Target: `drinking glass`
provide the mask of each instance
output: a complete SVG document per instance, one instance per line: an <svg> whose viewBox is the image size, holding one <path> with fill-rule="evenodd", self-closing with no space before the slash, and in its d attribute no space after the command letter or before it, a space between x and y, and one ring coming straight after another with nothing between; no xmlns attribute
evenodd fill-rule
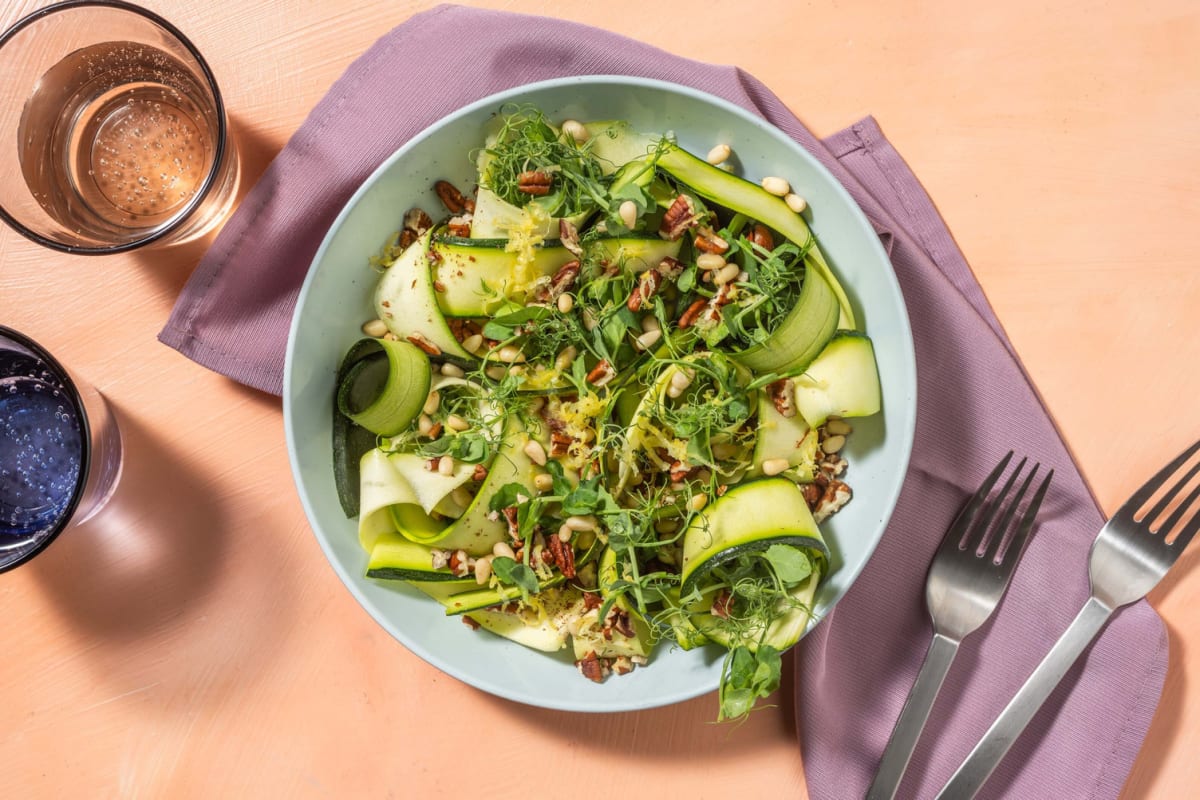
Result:
<svg viewBox="0 0 1200 800"><path fill-rule="evenodd" d="M123 451L119 428L101 393L71 373L44 348L23 334L0 324L0 572L16 567L37 555L66 528L85 522L102 508L115 490L121 471Z"/></svg>
<svg viewBox="0 0 1200 800"><path fill-rule="evenodd" d="M196 48L172 24L145 9L117 0L67 0L32 12L0 35L0 218L29 239L51 248L77 254L106 254L134 249L154 242L179 244L209 232L231 207L238 187L239 166L221 95L212 72Z"/></svg>

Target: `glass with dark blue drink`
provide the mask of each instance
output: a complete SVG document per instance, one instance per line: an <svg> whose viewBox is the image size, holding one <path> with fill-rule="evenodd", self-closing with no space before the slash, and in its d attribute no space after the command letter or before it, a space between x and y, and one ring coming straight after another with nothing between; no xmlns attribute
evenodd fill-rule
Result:
<svg viewBox="0 0 1200 800"><path fill-rule="evenodd" d="M116 422L99 392L73 375L45 349L26 336L0 324L0 572L31 560L65 529L88 520L103 507L117 485L122 463L122 445Z"/></svg>

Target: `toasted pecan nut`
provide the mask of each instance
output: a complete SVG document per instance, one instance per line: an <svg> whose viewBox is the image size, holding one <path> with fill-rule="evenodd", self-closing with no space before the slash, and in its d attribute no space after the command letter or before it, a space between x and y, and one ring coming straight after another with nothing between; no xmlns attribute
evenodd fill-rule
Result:
<svg viewBox="0 0 1200 800"><path fill-rule="evenodd" d="M636 631L633 625L629 614L623 610L614 607L614 612L611 616L611 626L615 631L630 639L636 635Z"/></svg>
<svg viewBox="0 0 1200 800"><path fill-rule="evenodd" d="M422 209L418 207L413 207L404 215L403 222L403 230L410 232L418 237L430 229L433 224L431 217Z"/></svg>
<svg viewBox="0 0 1200 800"><path fill-rule="evenodd" d="M660 234L671 240L679 239L687 229L697 224L698 220L694 203L687 195L679 194L664 215L659 230Z"/></svg>
<svg viewBox="0 0 1200 800"><path fill-rule="evenodd" d="M559 457L567 455L571 446L574 442L573 438L565 434L558 431L551 431L551 442L550 455Z"/></svg>
<svg viewBox="0 0 1200 800"><path fill-rule="evenodd" d="M748 238L751 243L765 250L770 251L774 249L774 239L769 229L764 225L760 223L755 223Z"/></svg>
<svg viewBox="0 0 1200 800"><path fill-rule="evenodd" d="M604 672L602 663L594 651L589 651L584 658L575 662L576 666L582 675L590 680L599 683L604 680Z"/></svg>
<svg viewBox="0 0 1200 800"><path fill-rule="evenodd" d="M522 541L519 535L518 510L515 506L509 506L502 509L501 512L505 519L510 539L519 545Z"/></svg>
<svg viewBox="0 0 1200 800"><path fill-rule="evenodd" d="M406 337L407 340L427 354L433 356L437 356L442 354L442 350L438 345L419 333L413 333Z"/></svg>
<svg viewBox="0 0 1200 800"><path fill-rule="evenodd" d="M482 464L476 464L471 478L476 481L482 481L487 477L488 471L487 467Z"/></svg>
<svg viewBox="0 0 1200 800"><path fill-rule="evenodd" d="M649 269L640 274L637 283L627 301L627 307L629 311L636 312L657 293L664 280L662 273L655 269Z"/></svg>
<svg viewBox="0 0 1200 800"><path fill-rule="evenodd" d="M471 220L462 216L454 216L446 224L446 231L451 236L462 238L469 238L471 233Z"/></svg>
<svg viewBox="0 0 1200 800"><path fill-rule="evenodd" d="M684 265L679 261L673 257L667 256L662 259L655 269L662 274L663 278L669 280L674 280L680 276L684 269Z"/></svg>
<svg viewBox="0 0 1200 800"><path fill-rule="evenodd" d="M559 268L552 278L547 291L548 296L546 299L553 301L563 294L570 291L576 283L582 266L578 260L572 260Z"/></svg>
<svg viewBox="0 0 1200 800"><path fill-rule="evenodd" d="M520 172L517 177L518 191L522 193L537 196L543 196L549 194L552 183L552 175L538 170Z"/></svg>
<svg viewBox="0 0 1200 800"><path fill-rule="evenodd" d="M696 300L685 310L678 323L679 329L686 329L694 325L699 318L702 312L707 308L708 302L705 298L701 298Z"/></svg>
<svg viewBox="0 0 1200 800"><path fill-rule="evenodd" d="M398 241L399 246L403 249L406 249L417 241L419 235L410 230L406 229L401 231Z"/></svg>
<svg viewBox="0 0 1200 800"><path fill-rule="evenodd" d="M616 376L616 372L606 358L601 360L586 376L586 381L591 384L598 387L605 385Z"/></svg>
<svg viewBox="0 0 1200 800"><path fill-rule="evenodd" d="M601 608L603 601L598 592L590 591L585 591L583 594L583 601L585 610L591 610Z"/></svg>
<svg viewBox="0 0 1200 800"><path fill-rule="evenodd" d="M781 415L788 418L794 417L797 412L791 379L782 378L767 385L767 390L774 406Z"/></svg>
<svg viewBox="0 0 1200 800"><path fill-rule="evenodd" d="M722 255L729 250L729 243L724 239L718 235L710 228L706 226L699 226L694 241L695 248L704 252Z"/></svg>
<svg viewBox="0 0 1200 800"><path fill-rule="evenodd" d="M547 544L552 559L566 578L574 578L576 574L574 551L570 543L561 541L558 535L548 537Z"/></svg>
<svg viewBox="0 0 1200 800"><path fill-rule="evenodd" d="M440 180L434 183L434 188L439 198L448 211L455 215L463 213L467 207L467 198L452 184L444 180Z"/></svg>

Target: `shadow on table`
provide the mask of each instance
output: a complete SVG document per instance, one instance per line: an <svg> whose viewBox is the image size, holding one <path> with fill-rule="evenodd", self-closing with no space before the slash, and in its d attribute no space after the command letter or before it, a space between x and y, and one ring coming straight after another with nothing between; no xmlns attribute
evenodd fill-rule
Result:
<svg viewBox="0 0 1200 800"><path fill-rule="evenodd" d="M209 593L225 546L222 505L187 467L162 456L171 452L132 417L114 408L122 436L124 449L123 475L111 500L92 520L65 532L30 565L48 596L61 608L65 616L86 634L108 640L137 639L183 620L191 606Z"/></svg>
<svg viewBox="0 0 1200 800"><path fill-rule="evenodd" d="M166 297L173 303L203 256L210 247L221 229L219 224L208 234L194 240L173 245L155 246L133 251L134 259L159 281ZM251 127L248 122L235 115L230 115L230 126L239 154L241 172L235 201L225 220L231 216L283 146L282 142L274 141Z"/></svg>
<svg viewBox="0 0 1200 800"><path fill-rule="evenodd" d="M627 758L647 757L656 761L673 760L696 765L698 759L714 762L733 760L785 739L795 740L795 652L783 654L781 689L767 701L760 701L758 708L744 721L715 724L718 710L717 694L712 692L682 703L647 710L608 714L576 713L531 707L480 692L480 697L527 723L537 724L564 741L570 741L580 748L606 749ZM795 758L801 758L798 741Z"/></svg>

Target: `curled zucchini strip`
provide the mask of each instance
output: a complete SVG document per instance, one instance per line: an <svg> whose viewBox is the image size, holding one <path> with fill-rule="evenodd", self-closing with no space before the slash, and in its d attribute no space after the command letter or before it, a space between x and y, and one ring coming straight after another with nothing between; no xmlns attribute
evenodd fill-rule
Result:
<svg viewBox="0 0 1200 800"><path fill-rule="evenodd" d="M368 338L360 340L348 352L343 362L337 394L337 406L340 412L358 425L378 435L392 436L409 427L420 413L430 389L432 371L429 359L420 349L407 342Z"/></svg>
<svg viewBox="0 0 1200 800"><path fill-rule="evenodd" d="M694 518L685 532L681 573L681 596L686 597L697 589L703 595L711 581L713 570L745 555L762 553L776 544L800 549L813 556L814 568L810 576L788 592L795 607L782 606L769 624L758 629L733 632L721 618L702 608L690 616L691 625L708 639L726 645L743 644L753 650L762 642L782 651L795 644L807 629L813 597L828 557L828 549L798 487L787 478L768 478L743 483L733 488ZM711 604L712 595L706 595L707 602Z"/></svg>

